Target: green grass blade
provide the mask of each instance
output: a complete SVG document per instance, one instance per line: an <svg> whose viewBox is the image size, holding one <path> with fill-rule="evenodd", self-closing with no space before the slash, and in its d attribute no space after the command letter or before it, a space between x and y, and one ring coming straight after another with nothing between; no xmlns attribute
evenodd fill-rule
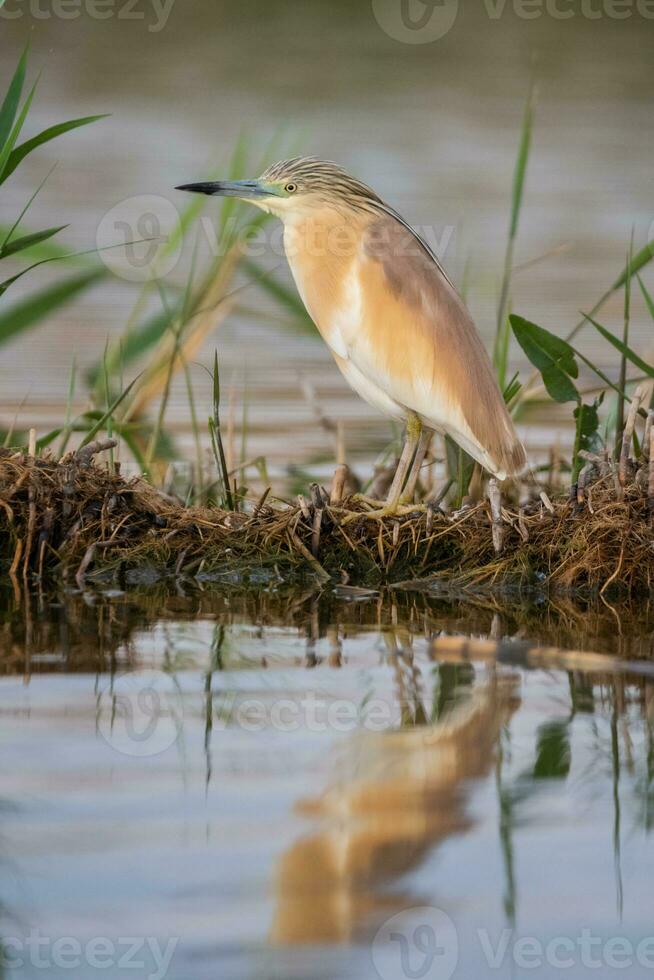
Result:
<svg viewBox="0 0 654 980"><path fill-rule="evenodd" d="M216 424L219 428L220 408L220 391L219 368L217 354L217 350L214 353L214 366L212 384L213 408L213 413Z"/></svg>
<svg viewBox="0 0 654 980"><path fill-rule="evenodd" d="M53 237L69 226L63 225L38 232L32 233L5 243L0 248L0 258L1 260L49 239Z"/></svg>
<svg viewBox="0 0 654 980"><path fill-rule="evenodd" d="M0 238L3 248L13 236L28 210L56 167L56 162L51 168L31 195L13 225L5 230L2 225L0 227Z"/></svg>
<svg viewBox="0 0 654 980"><path fill-rule="evenodd" d="M72 264L89 268L91 263L82 261L81 257L97 250L92 250L76 253L71 252L71 246L51 240L36 244L25 250L24 258L30 259L36 264L63 259L70 259ZM25 229L19 229L19 221L13 225L0 224L0 243L10 238L19 230L24 235L33 233Z"/></svg>
<svg viewBox="0 0 654 980"><path fill-rule="evenodd" d="M6 166L0 178L0 184L4 182L15 170L25 157L39 147L61 135L107 117L110 114L100 114L75 119L51 126L13 149L9 155Z"/></svg>
<svg viewBox="0 0 654 980"><path fill-rule="evenodd" d="M614 283L600 298L587 315L583 314L582 319L565 338L570 341L585 325L589 317L594 317L599 310L604 304L616 291L624 286L627 276L631 278L639 273L643 267L649 263L654 257L654 238L633 257L629 267L625 267Z"/></svg>
<svg viewBox="0 0 654 980"><path fill-rule="evenodd" d="M145 455L146 463L146 473L150 473L152 462L164 431L164 423L169 397L174 368L179 354L181 336L186 322L182 319L179 323L175 323L172 315L172 311L168 305L163 284L158 280L157 282L163 307L168 315L174 343L172 355L169 359L165 382L155 425L152 430Z"/></svg>
<svg viewBox="0 0 654 980"><path fill-rule="evenodd" d="M38 83L37 79L24 102L16 121L0 152L0 185L3 181L3 175L10 155L21 131L30 108L35 94Z"/></svg>
<svg viewBox="0 0 654 980"><path fill-rule="evenodd" d="M648 291L643 282L640 276L641 275L637 275L638 282L644 299L651 317L654 321L654 300L651 295Z"/></svg>
<svg viewBox="0 0 654 980"><path fill-rule="evenodd" d="M630 361L646 375L651 378L654 378L654 367L648 364L641 358L626 344L614 335L588 314L583 315L606 340L614 346L624 357Z"/></svg>
<svg viewBox="0 0 654 980"><path fill-rule="evenodd" d="M28 50L26 46L22 54L8 89L0 111L0 152L3 149L12 130L24 84Z"/></svg>
<svg viewBox="0 0 654 980"><path fill-rule="evenodd" d="M106 355L108 344L109 343L105 342L104 373L104 385L105 403L108 415L106 423L106 432L108 439L112 439L114 434L113 415L110 405L110 388L109 375L106 366ZM109 466L110 472L114 473L114 452L112 447L109 453Z"/></svg>
<svg viewBox="0 0 654 980"><path fill-rule="evenodd" d="M582 319L570 330L565 339L569 341L573 340L577 334L586 324L590 318L594 317L615 291L624 285L627 275L631 278L635 275L654 258L654 238L638 252L633 258L629 269L625 268L615 282L599 299L594 305L588 314L582 314ZM532 374L521 390L518 401L522 399L532 387L537 378L537 374Z"/></svg>
<svg viewBox="0 0 654 980"><path fill-rule="evenodd" d="M209 428L215 459L222 478L226 503L229 510L234 510L234 502L231 491L229 476L221 433L220 424L220 390L219 367L217 351L214 351L213 378L212 384L213 396L213 415L209 420Z"/></svg>
<svg viewBox="0 0 654 980"><path fill-rule="evenodd" d="M91 428L82 442L80 449L92 441L95 436L106 424L108 420L112 418L113 414L130 392L140 377L140 373L130 383L114 400L104 413L100 417Z"/></svg>
<svg viewBox="0 0 654 980"><path fill-rule="evenodd" d="M535 92L535 84L532 78L524 111L519 148L513 176L512 199L507 246L505 256L503 277L498 307L494 351L494 362L503 384L506 375L506 364L508 356L510 327L507 321L507 312L510 292L514 250L524 192L525 181L532 139Z"/></svg>
<svg viewBox="0 0 654 980"><path fill-rule="evenodd" d="M638 274L643 267L654 257L654 239L643 247L635 256L631 256L631 260L627 262L621 274L610 289L612 293L623 287L627 281L627 279L631 280L634 275Z"/></svg>
<svg viewBox="0 0 654 980"><path fill-rule="evenodd" d="M512 193L512 205L509 237L514 240L517 233L519 218L523 197L525 180L532 139L535 92L535 85L532 79L524 112L520 144L514 174Z"/></svg>
<svg viewBox="0 0 654 980"><path fill-rule="evenodd" d="M6 291L10 286L23 276L38 267L52 262L67 259L74 259L83 256L101 252L117 246L107 246L106 248L100 249L91 249L85 250L75 253L66 253L53 255L52 257L42 259L34 263L12 277L0 283L0 295ZM86 273L93 271L100 272L100 268L96 265L93 269L89 268ZM106 269L101 271L106 275L109 270ZM129 244L137 244L135 243L126 243Z"/></svg>
<svg viewBox="0 0 654 980"><path fill-rule="evenodd" d="M73 356L69 378L68 392L67 397L65 421L62 431L62 437L59 449L59 455L60 459L64 455L72 430L72 409L75 391L77 368L77 362L75 356Z"/></svg>
<svg viewBox="0 0 654 980"><path fill-rule="evenodd" d="M19 301L0 314L0 345L17 335L33 327L41 320L108 275L107 270L103 267L91 270L45 288Z"/></svg>
<svg viewBox="0 0 654 980"><path fill-rule="evenodd" d="M55 428L36 441L37 454L53 443L61 434L63 430L62 428Z"/></svg>
<svg viewBox="0 0 654 980"><path fill-rule="evenodd" d="M628 348L630 317L631 293L631 264L633 256L633 230L627 257L626 274L624 286L624 291L623 348L621 355L618 385L621 390L625 389L626 384L627 360L625 352ZM619 456L622 440L622 433L624 425L624 399L620 396L618 400L616 419L615 452Z"/></svg>

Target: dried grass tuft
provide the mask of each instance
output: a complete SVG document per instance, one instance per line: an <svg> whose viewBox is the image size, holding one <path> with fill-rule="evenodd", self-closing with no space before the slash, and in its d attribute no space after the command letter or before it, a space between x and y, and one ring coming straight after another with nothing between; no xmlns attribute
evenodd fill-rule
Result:
<svg viewBox="0 0 654 980"><path fill-rule="evenodd" d="M501 555L494 554L489 506L485 501L454 514L443 514L437 507L421 508L380 520L370 516L370 504L334 493L332 499L319 487L297 505L272 508L263 497L251 514L230 512L215 508L188 508L140 479L127 480L94 462L94 455L110 446L107 439L59 461L0 451L0 557L11 576L29 578L59 574L83 587L88 578L119 577L146 569L149 574L229 580L248 575L263 582L262 572L283 579L299 577L359 585L414 580L484 589L533 586L568 592L641 594L650 591L654 538L644 468L623 487L618 484L612 468L583 486L583 492L553 499L551 512L539 501L513 509L503 509L504 547Z"/></svg>

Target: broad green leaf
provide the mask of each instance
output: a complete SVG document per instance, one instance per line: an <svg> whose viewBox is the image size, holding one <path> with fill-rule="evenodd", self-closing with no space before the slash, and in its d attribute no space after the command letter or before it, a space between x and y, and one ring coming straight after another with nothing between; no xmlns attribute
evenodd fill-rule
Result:
<svg viewBox="0 0 654 980"><path fill-rule="evenodd" d="M510 321L515 337L532 364L540 370L546 388L551 397L558 402L579 401L579 395L570 378L578 378L578 368L573 350L567 342L522 317L511 314Z"/></svg>
<svg viewBox="0 0 654 980"><path fill-rule="evenodd" d="M567 375L560 370L555 364L542 370L541 373L546 390L555 401L562 403L570 401L578 401L578 393L576 388Z"/></svg>
<svg viewBox="0 0 654 980"><path fill-rule="evenodd" d="M6 342L15 335L22 333L30 328L107 275L107 271L103 266L48 286L38 292L31 294L0 313L0 345Z"/></svg>
<svg viewBox="0 0 654 980"><path fill-rule="evenodd" d="M27 58L27 48L24 49L0 110L0 151L2 151L12 129L18 108L23 87L25 75Z"/></svg>
<svg viewBox="0 0 654 980"><path fill-rule="evenodd" d="M69 226L67 224L26 235L4 244L0 249L0 260L38 244L54 236Z"/></svg>
<svg viewBox="0 0 654 980"><path fill-rule="evenodd" d="M40 146L68 132L107 117L110 114L99 114L75 119L51 126L13 149L8 158L6 167L0 178L0 184L10 176L27 155Z"/></svg>
<svg viewBox="0 0 654 980"><path fill-rule="evenodd" d="M622 354L644 373L649 377L654 378L654 367L648 364L633 351L630 347L604 327L589 315L583 314L585 318L595 327L598 332Z"/></svg>

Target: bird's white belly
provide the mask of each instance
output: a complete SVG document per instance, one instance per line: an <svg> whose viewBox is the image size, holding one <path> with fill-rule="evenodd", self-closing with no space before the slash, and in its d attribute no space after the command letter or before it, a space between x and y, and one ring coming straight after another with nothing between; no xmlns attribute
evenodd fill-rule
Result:
<svg viewBox="0 0 654 980"><path fill-rule="evenodd" d="M342 373L352 388L367 402L381 413L398 420L403 421L407 419L407 412L405 408L394 400L381 388L361 372L352 361L343 359L339 357L337 363Z"/></svg>

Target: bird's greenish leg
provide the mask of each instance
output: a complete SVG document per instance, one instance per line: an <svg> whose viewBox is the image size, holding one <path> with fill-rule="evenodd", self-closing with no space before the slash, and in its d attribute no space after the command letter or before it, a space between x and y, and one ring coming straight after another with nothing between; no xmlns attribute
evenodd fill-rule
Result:
<svg viewBox="0 0 654 980"><path fill-rule="evenodd" d="M417 484L431 438L432 434L431 430L422 428L412 464L400 500L401 504L412 504Z"/></svg>
<svg viewBox="0 0 654 980"><path fill-rule="evenodd" d="M417 415L411 413L408 417L407 421L406 438L402 453L384 506L380 509L370 511L364 516L376 519L381 519L391 516L395 516L400 512L406 512L410 510L399 507L405 482L417 449L421 441L423 427L421 421ZM344 523L361 515L353 514L345 519Z"/></svg>
<svg viewBox="0 0 654 980"><path fill-rule="evenodd" d="M421 440L422 430L422 423L418 416L412 413L407 417L406 435L405 442L392 484L389 490L384 510L389 514L395 513L400 502L406 479L409 472L414 455Z"/></svg>

